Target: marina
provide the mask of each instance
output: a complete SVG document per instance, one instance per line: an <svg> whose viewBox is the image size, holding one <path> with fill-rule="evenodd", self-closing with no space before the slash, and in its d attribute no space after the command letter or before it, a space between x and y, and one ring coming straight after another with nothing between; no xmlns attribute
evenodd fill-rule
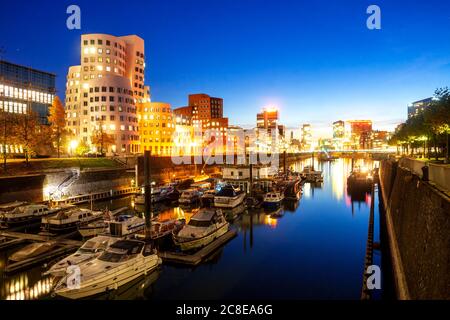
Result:
<svg viewBox="0 0 450 320"><path fill-rule="evenodd" d="M207 209L216 202L209 201L205 209L200 209L200 200L181 206L167 202L153 202L152 207L154 214L153 221L158 229L172 221L186 221L186 226L203 210L196 225L203 225L211 217L208 210L224 210L223 215L228 219L229 228L205 242L197 244L197 249L181 250L177 241L173 242L171 231L163 231L156 245L162 264L158 269L158 279L152 282L152 298L157 299L177 298L171 288L175 285L181 287L180 295L190 294L198 298L215 297L248 296L250 287L257 285L268 290L275 283L268 279L275 277L285 286L289 293L301 297L314 297L332 294L335 298L348 297L359 298L365 258L365 248L372 197L371 192L365 193L364 199L354 198L347 191L347 177L351 172L351 164L349 160L340 159L332 162L314 162L323 173L324 183L303 183L297 178L273 178L273 185L281 186L278 205L262 208L250 206L238 197L241 193L230 193L233 203L226 208ZM32 283L50 277L46 270L64 256L73 253L84 243L78 231L53 237L32 233L3 231L0 236L7 240L0 242L2 271L6 280L18 277L33 277ZM315 246L318 251L329 251L327 260L335 260L337 268L352 278L350 271L355 274L353 285L341 292L331 291L320 277L309 279L307 265L319 269L325 261L309 251ZM295 283L321 288L313 291L298 291L284 278L273 274L265 280L257 280L251 270L262 259L281 254L286 262L278 266L287 273L294 265L303 270ZM99 211L109 208L113 212L144 218L144 206L135 203L135 196L127 196L110 200L87 203L81 206ZM51 240L57 242L55 249L24 261L10 264L7 259L26 243L44 243ZM352 238L345 238L330 247L324 243L308 240L312 236L325 240L321 235L324 231L338 236L340 228L354 229ZM311 165L311 158L290 165L291 172L302 172L303 168ZM321 276L338 286L338 273L332 271ZM206 283L212 277L220 290L214 293L201 283ZM230 267L236 270L235 276L242 280L237 284L225 270ZM340 260L340 254L347 255L348 250L352 250L352 258L348 261ZM50 280L52 285L47 294L38 297L47 299L57 284ZM312 212L312 207L326 205L328 209ZM207 280L193 285L200 274ZM289 250L300 251L300 257L289 254ZM270 275L263 269L258 269L261 276ZM192 271L192 280L185 277L188 270ZM9 291L9 297L15 296L19 293ZM134 237L139 240L142 236L138 232ZM59 295L71 297L71 293L63 293ZM229 283L236 283L230 292ZM317 215L328 218L316 220ZM118 239L124 236L117 230ZM210 192L210 199L218 194ZM351 241L356 237L361 238L357 242ZM200 189L196 186L188 192ZM222 282L224 275L228 282ZM365 165L375 166L366 161ZM64 292L60 284L59 292ZM8 294L1 297L7 300ZM212 189L205 188L204 193ZM264 177L265 182L271 177ZM312 230L319 231L313 234Z"/></svg>

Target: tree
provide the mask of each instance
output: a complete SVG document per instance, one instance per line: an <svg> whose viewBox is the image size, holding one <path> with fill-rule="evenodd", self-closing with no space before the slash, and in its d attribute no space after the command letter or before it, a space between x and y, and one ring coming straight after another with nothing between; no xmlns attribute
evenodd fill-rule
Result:
<svg viewBox="0 0 450 320"><path fill-rule="evenodd" d="M425 112L425 120L429 125L432 129L433 133L437 136L441 135L445 137L445 146L446 151L445 156L445 162L448 163L449 161L449 144L450 122L450 92L449 88L445 87L446 88L440 88L435 91L435 99L432 104L430 108Z"/></svg>
<svg viewBox="0 0 450 320"><path fill-rule="evenodd" d="M56 95L49 110L48 120L50 124L51 132L51 136L52 140L56 146L57 152L57 157L60 158L61 150L63 144L63 140L67 137L67 133L65 129L66 125L65 116L65 112L64 107L60 100Z"/></svg>
<svg viewBox="0 0 450 320"><path fill-rule="evenodd" d="M37 116L35 112L30 110L27 114L22 115L18 115L14 118L13 129L14 138L18 144L21 144L22 146L26 161L27 167L29 164L29 159L34 153L41 142L40 129L40 124Z"/></svg>
<svg viewBox="0 0 450 320"><path fill-rule="evenodd" d="M115 139L114 136L105 132L104 127L102 122L100 122L99 125L99 129L95 130L91 139L92 144L95 145L102 155L107 152L105 152L109 147L115 143Z"/></svg>
<svg viewBox="0 0 450 320"><path fill-rule="evenodd" d="M1 110L0 117L1 132L0 133L0 146L2 146L3 169L6 173L7 166L7 162L8 154L7 150L8 146L10 146L15 142L13 130L14 114ZM11 149L10 151L9 153L11 153Z"/></svg>

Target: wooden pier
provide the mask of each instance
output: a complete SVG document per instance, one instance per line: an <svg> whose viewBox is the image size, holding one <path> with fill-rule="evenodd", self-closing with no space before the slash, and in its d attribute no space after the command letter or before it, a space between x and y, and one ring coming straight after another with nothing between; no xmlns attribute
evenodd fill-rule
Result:
<svg viewBox="0 0 450 320"><path fill-rule="evenodd" d="M217 249L236 236L238 232L231 230L211 243L198 251L192 254L188 254L176 252L160 252L160 257L162 258L163 262L176 263L195 266L199 264L212 253Z"/></svg>

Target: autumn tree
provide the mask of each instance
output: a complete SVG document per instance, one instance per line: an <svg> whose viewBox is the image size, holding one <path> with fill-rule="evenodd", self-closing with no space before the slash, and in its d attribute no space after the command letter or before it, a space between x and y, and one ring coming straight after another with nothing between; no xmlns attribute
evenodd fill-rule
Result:
<svg viewBox="0 0 450 320"><path fill-rule="evenodd" d="M13 130L14 114L7 112L3 110L0 110L0 127L1 125L0 134L0 146L2 146L3 169L5 172L7 168L7 162L8 154L7 150L8 146L11 146L15 142Z"/></svg>
<svg viewBox="0 0 450 320"><path fill-rule="evenodd" d="M97 130L95 130L91 139L92 144L95 145L102 155L108 150L109 146L113 145L115 143L115 139L113 135L109 134L105 131L104 126L102 122L100 122Z"/></svg>
<svg viewBox="0 0 450 320"><path fill-rule="evenodd" d="M64 107L59 98L56 95L49 110L48 122L50 123L51 134L51 138L56 147L57 151L57 157L60 158L61 148L65 139L67 135L66 129L65 112Z"/></svg>
<svg viewBox="0 0 450 320"><path fill-rule="evenodd" d="M40 124L36 113L30 110L27 114L18 115L14 118L13 127L13 131L14 139L18 144L22 145L23 150L27 165L29 165L29 159L35 152L40 143L42 142L40 134Z"/></svg>

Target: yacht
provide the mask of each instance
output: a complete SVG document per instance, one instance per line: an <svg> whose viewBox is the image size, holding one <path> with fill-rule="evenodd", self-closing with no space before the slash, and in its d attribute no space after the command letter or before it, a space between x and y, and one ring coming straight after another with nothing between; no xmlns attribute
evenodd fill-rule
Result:
<svg viewBox="0 0 450 320"><path fill-rule="evenodd" d="M39 221L43 217L53 214L61 210L61 208L56 208L50 209L47 205L39 204L29 204L31 205L16 206L13 210L4 212L0 214L0 225L3 227L9 227L17 225L25 224Z"/></svg>
<svg viewBox="0 0 450 320"><path fill-rule="evenodd" d="M141 231L145 229L145 219L132 215L120 215L114 220L109 222L108 225L107 232L112 236L121 237Z"/></svg>
<svg viewBox="0 0 450 320"><path fill-rule="evenodd" d="M49 241L45 242L40 242L32 243L17 251L10 256L9 259L12 262L18 262L26 260L40 255L48 252L58 247L59 245L54 241Z"/></svg>
<svg viewBox="0 0 450 320"><path fill-rule="evenodd" d="M263 206L266 208L275 208L280 206L282 201L284 200L284 193L280 191L272 191L265 194L263 202Z"/></svg>
<svg viewBox="0 0 450 320"><path fill-rule="evenodd" d="M89 297L106 292L117 289L143 275L145 275L155 270L162 262L157 253L152 242L147 242L135 240L119 240L113 244L97 258L86 263L79 265L80 270L80 278L78 283L68 283L72 278L71 274L62 278L55 287L54 292L60 296L72 299L77 299Z"/></svg>
<svg viewBox="0 0 450 320"><path fill-rule="evenodd" d="M181 250L185 251L202 247L207 245L227 232L229 228L229 224L224 217L221 209L213 208L202 208L195 214L191 218L188 224L187 224L179 231L173 233L173 240L176 245L180 246Z"/></svg>
<svg viewBox="0 0 450 320"><path fill-rule="evenodd" d="M92 210L74 207L67 210L63 210L52 216L42 218L42 229L45 231L57 233L67 233L76 230L79 226L86 225L94 221L102 219L104 216L104 212L100 211L92 211Z"/></svg>
<svg viewBox="0 0 450 320"><path fill-rule="evenodd" d="M117 238L106 236L98 236L88 240L73 254L61 260L52 266L44 275L51 275L55 277L63 277L66 273L67 268L72 265L79 265L82 263L93 260L106 250L107 248L118 240Z"/></svg>
<svg viewBox="0 0 450 320"><path fill-rule="evenodd" d="M209 189L211 190L207 190L202 194L201 198L201 202L203 206L209 206L214 205L214 198L216 194L216 190L214 189Z"/></svg>
<svg viewBox="0 0 450 320"><path fill-rule="evenodd" d="M302 177L306 179L306 181L311 182L323 182L323 178L322 171L317 171L311 166L305 166L302 172L301 173Z"/></svg>
<svg viewBox="0 0 450 320"><path fill-rule="evenodd" d="M223 187L216 194L214 198L214 205L217 207L228 208L232 208L236 207L242 203L243 203L245 196L245 192L239 189L235 189L232 185L227 185Z"/></svg>
<svg viewBox="0 0 450 320"><path fill-rule="evenodd" d="M198 202L200 200L201 194L199 190L195 189L187 189L182 192L181 196L178 201L179 201L180 204L184 204L187 205Z"/></svg>

